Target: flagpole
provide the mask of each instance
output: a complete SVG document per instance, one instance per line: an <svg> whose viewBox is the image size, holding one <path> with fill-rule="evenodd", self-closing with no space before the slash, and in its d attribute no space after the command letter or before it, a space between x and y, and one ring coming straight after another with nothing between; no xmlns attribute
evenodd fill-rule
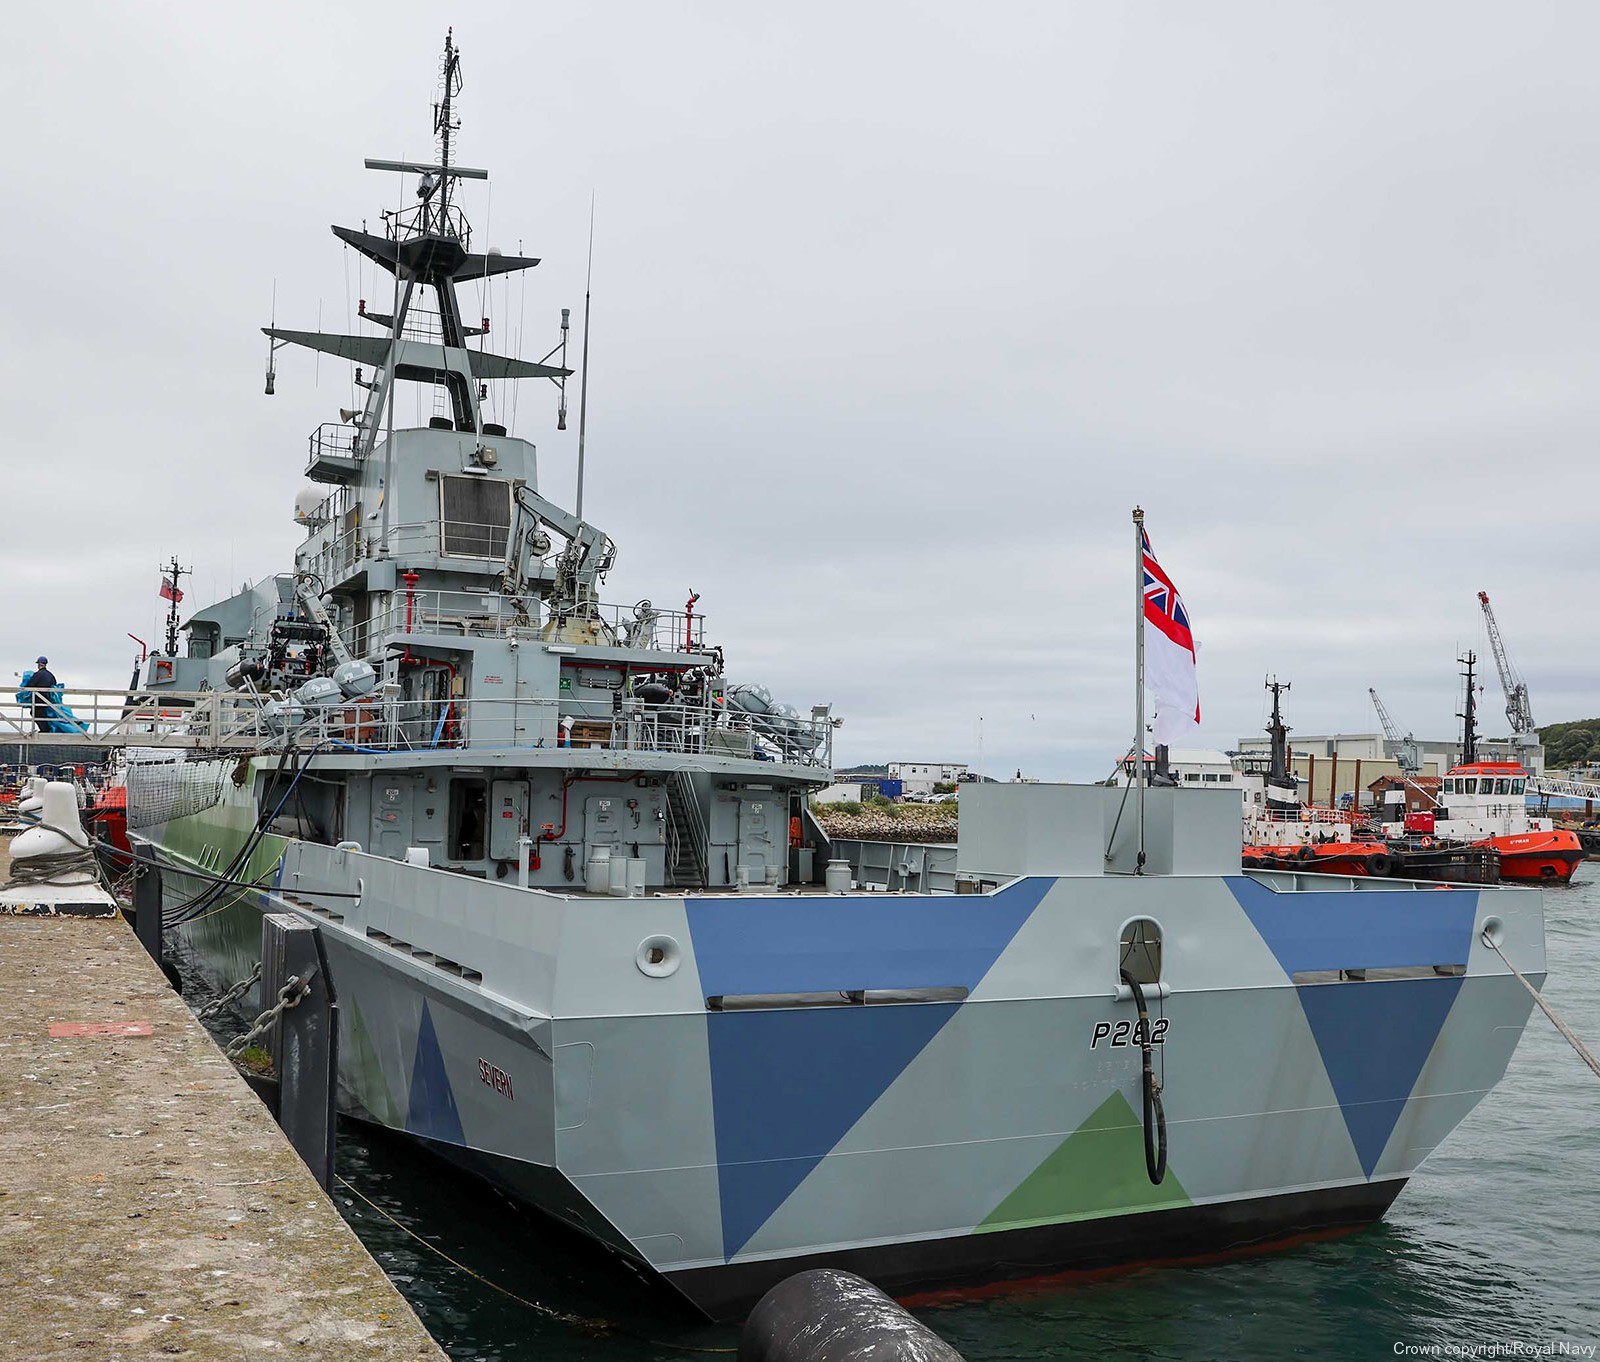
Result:
<svg viewBox="0 0 1600 1362"><path fill-rule="evenodd" d="M1142 875L1145 863L1145 806L1146 772L1143 754L1145 723L1144 542L1142 508L1136 506L1133 511L1135 558L1136 712L1136 730L1133 747L1136 790L1136 848L1135 874Z"/></svg>

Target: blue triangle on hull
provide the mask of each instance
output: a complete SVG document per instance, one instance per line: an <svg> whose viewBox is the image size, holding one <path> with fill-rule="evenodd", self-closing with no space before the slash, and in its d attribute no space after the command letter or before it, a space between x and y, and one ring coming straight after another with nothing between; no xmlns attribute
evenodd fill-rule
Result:
<svg viewBox="0 0 1600 1362"><path fill-rule="evenodd" d="M1319 971L1463 964L1469 959L1479 895L1475 888L1438 886L1425 892L1414 889L1310 890L1277 891L1244 875L1226 878L1230 891L1287 974Z"/></svg>
<svg viewBox="0 0 1600 1362"><path fill-rule="evenodd" d="M1296 989L1364 1172L1370 1179L1438 1037L1463 981L1459 976L1302 985Z"/></svg>
<svg viewBox="0 0 1600 1362"><path fill-rule="evenodd" d="M708 1015L708 1039L715 1084L715 1121L724 1252L731 1259L960 1007L960 1003L887 1005L713 1013Z"/></svg>
<svg viewBox="0 0 1600 1362"><path fill-rule="evenodd" d="M424 1000L419 1025L417 1043L411 1078L406 1129L411 1133L458 1145L466 1144L460 1117L442 1055L428 1004Z"/></svg>
<svg viewBox="0 0 1600 1362"><path fill-rule="evenodd" d="M707 1021L725 1257L731 1259L904 1070L961 1006L957 1003L899 1003L708 1012ZM707 997L941 987L976 988L1056 882L1052 877L1033 877L980 897L872 894L779 898L752 904L747 898L690 898L686 905L701 987Z"/></svg>

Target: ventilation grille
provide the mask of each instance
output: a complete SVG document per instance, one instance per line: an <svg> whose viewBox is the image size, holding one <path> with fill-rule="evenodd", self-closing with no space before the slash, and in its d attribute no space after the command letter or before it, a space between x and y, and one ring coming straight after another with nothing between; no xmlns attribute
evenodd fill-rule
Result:
<svg viewBox="0 0 1600 1362"><path fill-rule="evenodd" d="M441 515L441 551L444 555L500 559L505 557L511 518L511 483L479 476L446 474L440 477Z"/></svg>

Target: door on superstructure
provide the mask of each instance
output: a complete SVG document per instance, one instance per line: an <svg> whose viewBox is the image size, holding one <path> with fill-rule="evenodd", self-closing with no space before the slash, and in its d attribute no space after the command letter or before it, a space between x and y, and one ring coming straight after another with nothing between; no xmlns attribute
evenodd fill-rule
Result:
<svg viewBox="0 0 1600 1362"><path fill-rule="evenodd" d="M491 781L489 801L489 859L500 862L515 861L518 855L518 840L528 834L529 782L525 780L500 780Z"/></svg>
<svg viewBox="0 0 1600 1362"><path fill-rule="evenodd" d="M374 853L392 859L403 859L412 837L413 789L409 777L390 775L375 775L371 783L371 817L372 827L369 846Z"/></svg>
<svg viewBox="0 0 1600 1362"><path fill-rule="evenodd" d="M777 852L782 843L777 834L783 805L774 796L758 799L741 799L739 809L737 865L747 868L751 884L765 883L769 866L781 865Z"/></svg>
<svg viewBox="0 0 1600 1362"><path fill-rule="evenodd" d="M589 861L596 847L606 847L613 858L624 855L622 845L624 829L623 819L625 801L614 796L590 796L584 802L584 861Z"/></svg>

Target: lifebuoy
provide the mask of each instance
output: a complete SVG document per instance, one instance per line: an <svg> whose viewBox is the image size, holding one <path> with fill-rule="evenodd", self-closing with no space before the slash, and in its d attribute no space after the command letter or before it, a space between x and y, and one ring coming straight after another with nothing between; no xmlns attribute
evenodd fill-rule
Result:
<svg viewBox="0 0 1600 1362"><path fill-rule="evenodd" d="M1431 849L1434 844L1434 839L1430 836L1423 836L1418 841L1417 845L1423 849Z"/></svg>

